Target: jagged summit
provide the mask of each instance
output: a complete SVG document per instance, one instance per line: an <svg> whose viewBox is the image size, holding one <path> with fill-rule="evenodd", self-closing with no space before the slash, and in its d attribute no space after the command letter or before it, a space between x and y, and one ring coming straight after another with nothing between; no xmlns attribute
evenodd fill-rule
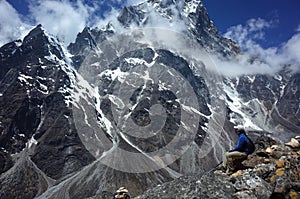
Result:
<svg viewBox="0 0 300 199"><path fill-rule="evenodd" d="M203 4L200 0L167 0L163 1L149 0L139 4L124 8L118 17L118 19L125 27L129 27L130 25L134 25L139 27L143 27L148 25L152 26L159 25L159 20L160 20L157 16L161 17L172 24L174 22L174 30L179 29L183 30L187 32L189 36L193 36L205 49L211 52L218 52L224 55L232 55L241 52L237 44L229 39L224 38L218 33L217 29L214 25L209 16ZM186 26L184 27L175 27L177 26Z"/></svg>
<svg viewBox="0 0 300 199"><path fill-rule="evenodd" d="M223 56L232 56L237 55L241 50L235 42L220 35L217 29L211 20L203 4L200 0L176 0L178 1L170 0L161 1L149 0L138 4L126 7L123 8L117 18L122 27L126 29L133 29L147 27L155 27L155 26L181 32L194 39L208 52L221 54ZM77 37L75 42L70 44L68 48L72 55L74 54L73 60L77 68L78 68L90 50L97 49L95 44L101 42L107 38L105 37L114 33L114 26L118 26L118 24L109 23L105 28L99 29L97 28L93 29L86 27ZM164 23L161 26L160 23Z"/></svg>

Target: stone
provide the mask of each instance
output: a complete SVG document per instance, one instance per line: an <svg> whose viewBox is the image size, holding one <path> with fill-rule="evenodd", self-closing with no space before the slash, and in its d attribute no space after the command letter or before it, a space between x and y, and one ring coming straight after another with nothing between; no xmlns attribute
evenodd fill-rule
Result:
<svg viewBox="0 0 300 199"><path fill-rule="evenodd" d="M235 197L233 198L242 199L253 199L257 198L255 195L255 194L248 190L246 190L237 192L233 195Z"/></svg>
<svg viewBox="0 0 300 199"><path fill-rule="evenodd" d="M299 199L299 195L295 190L291 190L289 193L289 195L290 199Z"/></svg>
<svg viewBox="0 0 300 199"><path fill-rule="evenodd" d="M293 148L299 148L300 146L300 144L298 140L294 138L291 138L291 141L287 143L285 143L285 145L290 147Z"/></svg>
<svg viewBox="0 0 300 199"><path fill-rule="evenodd" d="M272 145L271 148L272 150L276 150L280 147L277 145Z"/></svg>
<svg viewBox="0 0 300 199"><path fill-rule="evenodd" d="M244 171L243 170L239 170L237 171L230 176L232 177L236 177L242 175Z"/></svg>
<svg viewBox="0 0 300 199"><path fill-rule="evenodd" d="M281 161L276 161L276 164L277 168L282 168L284 165L285 161L283 160L279 160Z"/></svg>
<svg viewBox="0 0 300 199"><path fill-rule="evenodd" d="M287 190L288 185L289 185L287 181L288 180L286 180L283 178L277 178L275 183L275 187L274 190L272 194L279 196L284 196Z"/></svg>
<svg viewBox="0 0 300 199"><path fill-rule="evenodd" d="M276 176L274 174L272 177L271 175L270 182L271 183L275 182Z"/></svg>
<svg viewBox="0 0 300 199"><path fill-rule="evenodd" d="M252 156L248 156L248 158L242 162L242 165L247 168L254 168L256 165L264 163L265 159L266 158L254 155L250 155Z"/></svg>
<svg viewBox="0 0 300 199"><path fill-rule="evenodd" d="M257 151L256 154L258 156L268 158L269 157L269 153L265 152L267 151L261 150L263 151Z"/></svg>
<svg viewBox="0 0 300 199"><path fill-rule="evenodd" d="M275 173L276 173L276 176L283 176L285 173L285 169L284 168L280 168L278 169L277 169Z"/></svg>
<svg viewBox="0 0 300 199"><path fill-rule="evenodd" d="M258 176L254 174L252 176L250 173L246 172L245 173L237 177L237 179L235 183L234 182L234 186L237 191L238 192L247 190L255 196L258 198L268 198L270 197L272 188L271 187L268 183Z"/></svg>
<svg viewBox="0 0 300 199"><path fill-rule="evenodd" d="M272 152L271 157L273 157L275 159L279 159L284 153L280 151L273 151L273 154Z"/></svg>
<svg viewBox="0 0 300 199"><path fill-rule="evenodd" d="M266 151L267 153L272 154L273 150L271 147L267 147Z"/></svg>

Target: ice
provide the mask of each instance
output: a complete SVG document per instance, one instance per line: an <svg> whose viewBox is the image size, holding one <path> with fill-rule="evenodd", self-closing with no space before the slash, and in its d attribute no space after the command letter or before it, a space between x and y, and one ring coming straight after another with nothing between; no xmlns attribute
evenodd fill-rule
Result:
<svg viewBox="0 0 300 199"><path fill-rule="evenodd" d="M31 147L33 144L36 145L38 144L37 140L34 139L34 136L32 136L30 140L26 143L26 148L31 148Z"/></svg>
<svg viewBox="0 0 300 199"><path fill-rule="evenodd" d="M130 64L136 65L140 65L148 63L145 61L145 60L137 58L125 58L125 61Z"/></svg>
<svg viewBox="0 0 300 199"><path fill-rule="evenodd" d="M204 114L200 112L196 109L193 107L187 106L182 103L181 104L177 98L176 101L178 101L181 105L183 109L184 110L192 114L196 114L204 117L209 119L210 117L206 115L204 115Z"/></svg>
<svg viewBox="0 0 300 199"><path fill-rule="evenodd" d="M263 130L255 124L253 122L244 112L242 109L244 107L243 100L238 97L239 95L235 89L234 88L227 85L224 85L224 90L225 92L231 100L227 100L228 107L235 113L239 114L241 117L243 121L243 127L246 128L258 130ZM230 120L234 123L236 123L238 122L231 118Z"/></svg>
<svg viewBox="0 0 300 199"><path fill-rule="evenodd" d="M254 76L250 77L252 76L247 76L250 82L253 83L255 81L255 77L257 76Z"/></svg>
<svg viewBox="0 0 300 199"><path fill-rule="evenodd" d="M274 78L275 79L279 81L282 81L282 76L280 75L275 75Z"/></svg>
<svg viewBox="0 0 300 199"><path fill-rule="evenodd" d="M113 70L108 69L99 74L98 76L103 77L103 76L110 77L113 82L116 78L118 78L118 82L119 80L122 84L124 82L125 78L128 74L128 72L122 72L120 68L118 67L117 69Z"/></svg>
<svg viewBox="0 0 300 199"><path fill-rule="evenodd" d="M30 86L32 86L32 84L27 80L32 80L34 79L30 76L23 74L19 74L18 80L19 78L20 82Z"/></svg>

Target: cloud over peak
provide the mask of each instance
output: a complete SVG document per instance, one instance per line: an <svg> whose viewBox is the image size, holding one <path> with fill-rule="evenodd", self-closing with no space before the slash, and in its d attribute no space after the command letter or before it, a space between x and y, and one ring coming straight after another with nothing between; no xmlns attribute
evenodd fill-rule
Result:
<svg viewBox="0 0 300 199"><path fill-rule="evenodd" d="M31 16L37 24L42 24L51 34L55 35L62 40L67 44L75 40L77 33L81 31L88 24L89 14L94 12L94 8L82 3L83 2L78 0L72 4L70 1L62 1L46 0L35 2L31 2L29 7L30 9Z"/></svg>
<svg viewBox="0 0 300 199"><path fill-rule="evenodd" d="M8 42L24 37L28 32L28 30L33 27L25 23L21 20L21 16L17 12L9 3L4 0L1 0L0 3L0 47Z"/></svg>
<svg viewBox="0 0 300 199"><path fill-rule="evenodd" d="M280 46L264 48L259 41L264 39L265 33L268 29L273 28L278 22L264 20L264 19L259 18L257 19L251 19L247 21L245 25L240 24L229 28L228 31L223 35L235 41L236 41L243 50L243 55L239 55L236 59L229 61L222 61L218 60L216 61L220 66L219 71L225 75L230 76L236 76L248 74L275 74L285 66L289 65L294 72L299 72L300 68L300 31L296 32L287 42L281 44ZM300 24L298 28L299 30Z"/></svg>

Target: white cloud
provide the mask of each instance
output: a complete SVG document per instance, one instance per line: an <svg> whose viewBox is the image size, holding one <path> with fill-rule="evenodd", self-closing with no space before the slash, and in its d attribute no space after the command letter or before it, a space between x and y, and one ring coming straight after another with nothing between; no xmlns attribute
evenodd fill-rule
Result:
<svg viewBox="0 0 300 199"><path fill-rule="evenodd" d="M123 32L124 28L118 20L117 17L119 15L119 11L113 8L108 12L104 13L104 19L97 18L99 19L95 20L97 21L94 25L94 27L104 28L108 23L113 24L114 29L118 32Z"/></svg>
<svg viewBox="0 0 300 199"><path fill-rule="evenodd" d="M300 32L300 24L299 24L296 30L298 32Z"/></svg>
<svg viewBox="0 0 300 199"><path fill-rule="evenodd" d="M75 40L77 34L87 25L90 13L93 13L94 9L84 4L79 0L73 3L67 0L66 1L50 0L45 0L43 1L32 1L30 4L30 8L31 16L38 24L42 24L48 32L56 36L62 40L67 44Z"/></svg>
<svg viewBox="0 0 300 199"><path fill-rule="evenodd" d="M299 32L296 34L283 46L282 51L282 56L286 57L288 61L289 59L290 61L291 62L296 63L298 64L295 69L299 69L300 67L300 34Z"/></svg>
<svg viewBox="0 0 300 199"><path fill-rule="evenodd" d="M259 18L257 19L252 19L248 20L244 26L240 24L236 26L230 27L224 35L226 37L233 39L233 40L238 42L241 47L243 48L247 47L247 45L248 41L261 40L263 40L265 36L265 30L272 27L275 22L271 21L267 21L263 19Z"/></svg>
<svg viewBox="0 0 300 199"><path fill-rule="evenodd" d="M260 18L256 19L251 19L247 21L247 25L249 26L249 30L250 32L254 32L262 30L266 28L267 28L271 27L272 23Z"/></svg>
<svg viewBox="0 0 300 199"><path fill-rule="evenodd" d="M151 27L162 28L172 30L177 32L181 32L187 29L185 23L180 16L180 12L176 6L175 5L171 5L170 7L169 5L169 11L171 14L172 12L171 17L166 15L164 16L161 15L158 11L154 9L150 10L147 21L147 24L145 25L146 29L147 27Z"/></svg>
<svg viewBox="0 0 300 199"><path fill-rule="evenodd" d="M135 5L145 1L143 0L129 0L125 1L119 0L113 0L108 2L100 1L91 2L86 0L28 0L29 4L29 15L25 17L31 20L32 26L25 25L24 17L20 17L14 8L9 3L0 0L1 4L0 12L1 20L1 31L0 42L4 44L14 39L22 38L20 29L25 29L24 33L28 33L30 29L38 24L40 24L51 34L57 37L67 45L71 42L74 42L78 33L82 31L85 26L104 28L108 23L112 23L114 28L120 33L124 31L124 29L117 19L121 5ZM174 18L170 19L161 16L160 14L153 10L149 12L147 27L158 27L170 29L176 31L182 31L184 27L184 22L180 19L178 11L175 6L170 6ZM131 28L138 28L133 24ZM117 8L112 7L112 5L117 6ZM111 10L107 8L111 6ZM104 6L105 10L101 7Z"/></svg>
<svg viewBox="0 0 300 199"><path fill-rule="evenodd" d="M180 14L178 9L175 5L168 6L170 10L168 10L172 13L172 17L170 18L167 16L162 16L155 8L149 7L144 7L143 11L147 11L144 19L147 23L143 25L143 28L151 28L155 27L158 28L162 28L175 31L177 32L181 32L184 30L186 30L185 23L180 17ZM107 25L110 22L118 33L121 33L128 30L123 27L121 23L117 20L117 16L120 14L120 10L115 10L117 9L112 8L112 10L104 14L105 19L99 20L98 21L95 25L97 27L103 27ZM127 1L127 5L135 5L141 2L146 2L144 1L139 0L141 1L135 0L137 1ZM133 30L141 27L134 23L129 27L129 30Z"/></svg>
<svg viewBox="0 0 300 199"><path fill-rule="evenodd" d="M11 41L23 38L28 32L31 27L25 23L23 23L20 17L21 17L17 12L10 4L5 1L7 0L0 0L0 46L1 46Z"/></svg>
<svg viewBox="0 0 300 199"><path fill-rule="evenodd" d="M220 61L220 59L214 58L215 62L216 62L220 72L228 76L236 76L246 74L254 74L258 73L267 74L273 74L279 71L282 67L286 65L290 65L293 71L299 71L300 67L300 32L297 33L290 39L285 43L278 47L274 47L264 48L259 44L259 40L264 39L265 33L264 31L273 26L274 22L269 22L263 19L257 18L259 19L251 19L247 21L246 25L239 25L229 28L227 33L224 34L224 36L232 39L238 43L243 50L245 54L238 56L235 60L227 61Z"/></svg>

